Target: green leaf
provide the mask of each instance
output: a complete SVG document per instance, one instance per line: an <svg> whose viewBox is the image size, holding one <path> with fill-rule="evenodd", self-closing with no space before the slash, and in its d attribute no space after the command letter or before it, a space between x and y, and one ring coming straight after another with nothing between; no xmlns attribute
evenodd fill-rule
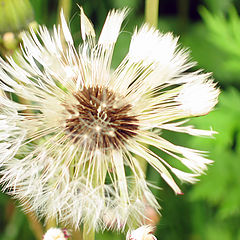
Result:
<svg viewBox="0 0 240 240"><path fill-rule="evenodd" d="M232 88L222 93L220 97L220 102L216 110L207 116L198 119L194 119L193 123L199 127L205 129L209 126L210 122L212 123L212 128L220 133L213 139L208 139L206 144L205 138L203 142L200 138L193 138L189 143L194 147L203 148L209 151L211 159L215 160L206 175L202 177L200 183L198 183L192 191L191 198L196 200L205 199L213 206L218 207L218 213L221 218L229 217L234 215L239 217L240 196L239 187L240 181L239 177L240 167L239 161L240 157L240 139L239 135L240 131L240 126L239 122L240 116L240 93L236 89Z"/></svg>

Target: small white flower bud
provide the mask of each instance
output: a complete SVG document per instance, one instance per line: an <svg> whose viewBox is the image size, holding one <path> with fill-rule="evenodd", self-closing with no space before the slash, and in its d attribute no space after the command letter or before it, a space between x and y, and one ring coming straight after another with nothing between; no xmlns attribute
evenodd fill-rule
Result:
<svg viewBox="0 0 240 240"><path fill-rule="evenodd" d="M157 238L152 234L150 233L153 231L153 227L149 225L144 225L146 226L142 226L136 229L137 230L130 231L127 233L126 240L157 240Z"/></svg>
<svg viewBox="0 0 240 240"><path fill-rule="evenodd" d="M58 228L50 228L46 233L43 238L43 240L66 240L68 239L68 235L66 231Z"/></svg>

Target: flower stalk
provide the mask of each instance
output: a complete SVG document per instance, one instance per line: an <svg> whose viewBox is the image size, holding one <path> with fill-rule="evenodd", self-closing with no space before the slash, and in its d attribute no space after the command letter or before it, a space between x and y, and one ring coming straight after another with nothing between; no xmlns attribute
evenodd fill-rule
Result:
<svg viewBox="0 0 240 240"><path fill-rule="evenodd" d="M158 14L159 4L159 0L146 0L145 3L145 21L151 25L157 28L158 24Z"/></svg>
<svg viewBox="0 0 240 240"><path fill-rule="evenodd" d="M51 227L52 228L56 227L56 219L53 217L52 217L48 219L46 223L46 228L48 231Z"/></svg>
<svg viewBox="0 0 240 240"><path fill-rule="evenodd" d="M157 28L158 24L158 14L159 4L159 0L146 0L145 3L145 22L156 28ZM139 161L140 165L142 169L145 174L147 173L147 162L142 158L137 156L137 158ZM147 145L146 146L147 148Z"/></svg>
<svg viewBox="0 0 240 240"><path fill-rule="evenodd" d="M37 219L34 213L30 212L31 213L26 213L27 218L34 235L35 235L36 239L38 240L42 240L43 233L43 229L42 225Z"/></svg>
<svg viewBox="0 0 240 240"><path fill-rule="evenodd" d="M29 224L37 240L42 240L42 238L44 231L42 224L38 221L36 216L35 213L30 210L30 206L28 203L26 209L27 209L26 214Z"/></svg>
<svg viewBox="0 0 240 240"><path fill-rule="evenodd" d="M94 228L90 228L88 223L86 221L83 225L83 240L95 240L95 230Z"/></svg>
<svg viewBox="0 0 240 240"><path fill-rule="evenodd" d="M59 0L58 11L58 23L60 23L61 22L60 17L61 8L63 10L64 16L67 20L68 19L70 15L72 2L70 1L72 0Z"/></svg>

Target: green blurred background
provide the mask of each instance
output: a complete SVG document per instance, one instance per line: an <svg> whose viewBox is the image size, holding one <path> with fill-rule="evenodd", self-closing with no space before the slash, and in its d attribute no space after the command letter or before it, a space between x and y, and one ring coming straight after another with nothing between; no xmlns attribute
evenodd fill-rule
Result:
<svg viewBox="0 0 240 240"><path fill-rule="evenodd" d="M213 112L206 116L193 119L190 122L200 128L205 129L212 128L219 133L213 139L192 137L181 134L163 132L163 136L177 144L203 150L209 151L209 158L215 161L209 168L206 174L199 179L202 180L193 186L187 185L181 185L184 195L176 196L170 188L162 181L157 173L152 168L148 168L148 178L150 182L160 186L162 190L152 189L162 206L162 215L156 229L156 235L159 240L240 240L240 121L240 0L159 0L159 15L158 28L164 32L171 31L176 35L180 35L180 44L191 49L192 60L197 61L198 65L196 69L201 68L214 73L213 75L221 89L220 101ZM144 20L145 4L144 0L72 0L69 21L74 38L77 44L81 43L80 32L80 21L78 4L83 6L86 14L93 22L97 33L99 33L109 9L116 8L130 7L130 14L125 21L114 54L113 67L117 65L127 52L131 35L136 25L140 26ZM19 204L0 192L0 240L14 240L19 239L23 240L36 239L31 229L28 218L19 208L14 207ZM31 0L30 2L33 8L35 19L38 23L46 25L50 27L58 21L59 0ZM125 239L124 235L108 232L97 234L96 239ZM10 0L0 0L0 15L5 11L2 4ZM4 32L1 32L1 49L5 49L4 40ZM6 49L5 53L15 54L13 50ZM14 31L15 37L17 34L15 28L4 31ZM167 160L172 161L170 157L164 156ZM14 7L19 7L17 0Z"/></svg>

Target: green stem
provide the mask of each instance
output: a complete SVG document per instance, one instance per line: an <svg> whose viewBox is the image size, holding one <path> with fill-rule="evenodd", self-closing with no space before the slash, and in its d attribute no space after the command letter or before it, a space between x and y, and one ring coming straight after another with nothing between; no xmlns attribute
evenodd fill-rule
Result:
<svg viewBox="0 0 240 240"><path fill-rule="evenodd" d="M30 206L28 202L27 204L27 210L28 210L26 214L31 230L32 228L33 233L35 236L37 240L41 240L44 233L44 230L42 224L38 221L36 216L34 215L36 214L30 211Z"/></svg>
<svg viewBox="0 0 240 240"><path fill-rule="evenodd" d="M95 240L95 229L90 229L90 228L87 222L86 221L83 225L83 240Z"/></svg>
<svg viewBox="0 0 240 240"><path fill-rule="evenodd" d="M37 240L42 240L43 235L44 233L43 228L41 224L33 214L28 212L29 213L26 213L27 218L30 226Z"/></svg>
<svg viewBox="0 0 240 240"><path fill-rule="evenodd" d="M81 230L75 230L73 229L71 233L71 237L73 237L70 239L75 240L82 240L82 234Z"/></svg>
<svg viewBox="0 0 240 240"><path fill-rule="evenodd" d="M145 3L145 21L156 28L157 28L158 22L158 18L159 4L159 0L146 0ZM147 170L147 162L146 160L139 157L136 158L140 161L139 162L141 167L144 173L146 174ZM146 145L145 145L146 147L148 146Z"/></svg>
<svg viewBox="0 0 240 240"><path fill-rule="evenodd" d="M69 19L70 14L71 10L72 3L71 0L59 0L58 11L59 15L58 13L58 23L60 23L60 12L62 8L63 10L63 14L64 12L65 19Z"/></svg>
<svg viewBox="0 0 240 240"><path fill-rule="evenodd" d="M146 0L145 3L145 21L151 25L157 28L158 22L158 14L159 4L159 0Z"/></svg>
<svg viewBox="0 0 240 240"><path fill-rule="evenodd" d="M71 0L59 0L58 11L58 24L61 24L61 20L60 16L61 10L63 10L64 16L67 22L69 19L70 14L71 10L71 6L72 4ZM62 30L61 33L61 39L62 45L65 50L66 47L66 42L64 40L64 36Z"/></svg>
<svg viewBox="0 0 240 240"><path fill-rule="evenodd" d="M46 230L50 229L51 228L55 228L57 226L56 221L57 220L53 217L51 218L49 218L46 223Z"/></svg>

